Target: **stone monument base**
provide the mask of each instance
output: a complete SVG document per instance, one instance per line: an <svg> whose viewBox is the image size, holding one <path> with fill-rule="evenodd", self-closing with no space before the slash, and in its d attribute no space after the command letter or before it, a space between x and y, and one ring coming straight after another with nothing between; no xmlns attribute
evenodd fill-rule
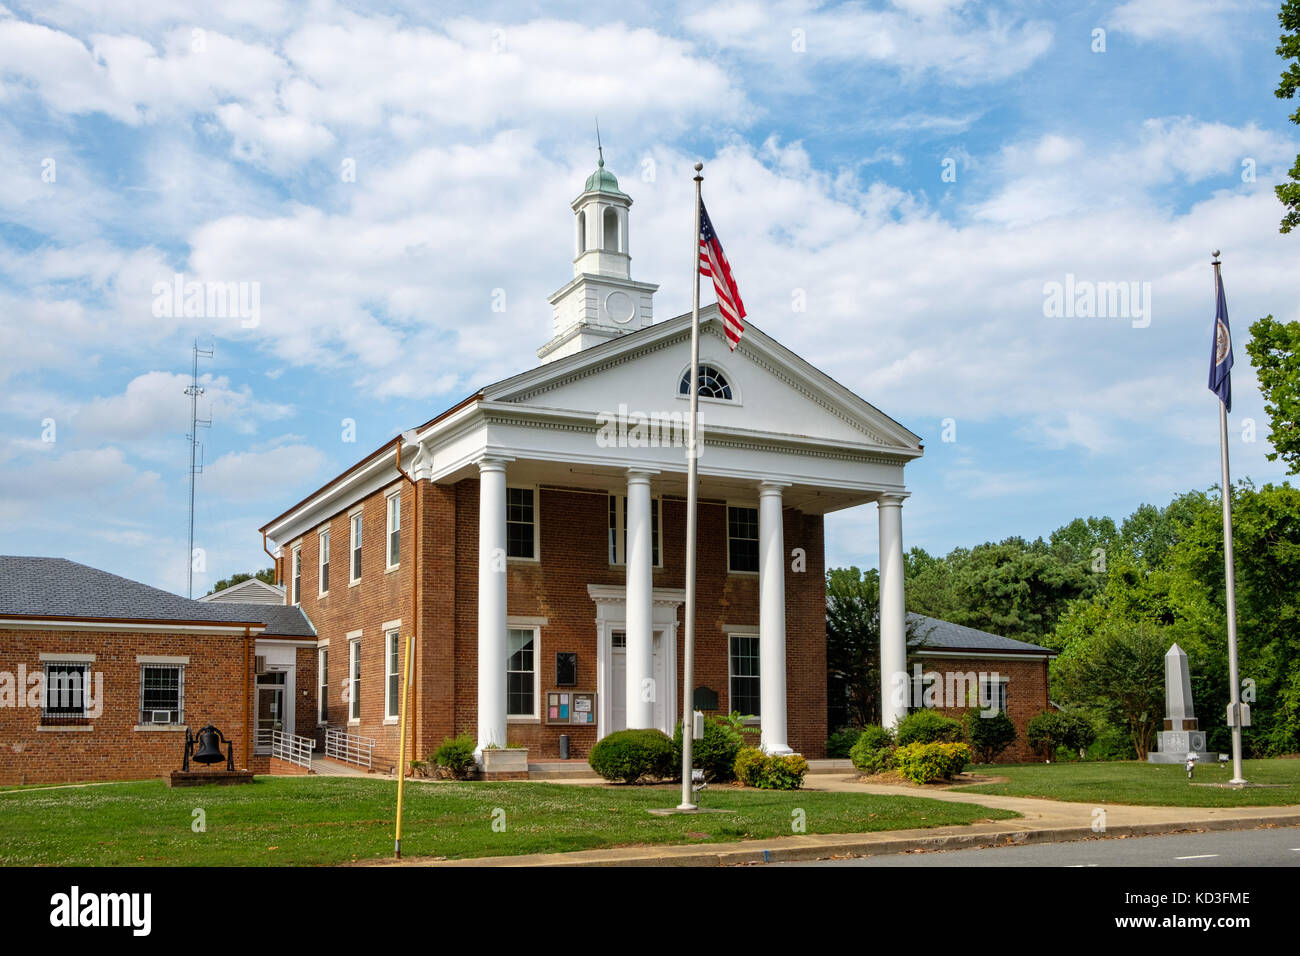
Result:
<svg viewBox="0 0 1300 956"><path fill-rule="evenodd" d="M1209 764L1218 762L1218 754L1206 750L1206 735L1204 731L1190 730L1162 731L1158 734L1158 750L1148 752L1147 759L1149 763L1184 764L1189 751L1197 753L1197 765Z"/></svg>

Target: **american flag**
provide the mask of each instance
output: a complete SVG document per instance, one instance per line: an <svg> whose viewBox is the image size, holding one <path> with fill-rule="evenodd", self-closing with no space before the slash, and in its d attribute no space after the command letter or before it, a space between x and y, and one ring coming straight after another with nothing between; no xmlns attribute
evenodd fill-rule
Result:
<svg viewBox="0 0 1300 956"><path fill-rule="evenodd" d="M712 277L720 312L724 321L724 328L730 348L734 349L744 331L742 320L746 315L745 308L720 242L714 230L702 200L700 204L700 274Z"/></svg>

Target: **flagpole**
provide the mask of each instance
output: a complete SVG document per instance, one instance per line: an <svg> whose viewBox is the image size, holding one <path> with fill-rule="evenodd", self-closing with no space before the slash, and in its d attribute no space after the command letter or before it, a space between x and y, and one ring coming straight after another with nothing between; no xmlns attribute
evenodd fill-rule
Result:
<svg viewBox="0 0 1300 956"><path fill-rule="evenodd" d="M1238 663L1234 557L1233 548L1227 417L1226 403L1219 397L1219 413L1221 456L1221 490L1223 517L1230 694L1230 710L1233 756L1233 784L1246 784L1242 769L1242 717ZM1215 250L1212 262L1215 278L1216 310L1221 284L1219 251Z"/></svg>
<svg viewBox="0 0 1300 956"><path fill-rule="evenodd" d="M694 721L693 686L696 589L696 544L698 463L697 433L698 425L700 246L700 223L702 163L694 164L695 174L694 228L692 242L693 278L690 390L690 418L688 444L688 476L686 530L684 626L682 748L682 800L678 810L695 810L697 805L693 802L693 743Z"/></svg>

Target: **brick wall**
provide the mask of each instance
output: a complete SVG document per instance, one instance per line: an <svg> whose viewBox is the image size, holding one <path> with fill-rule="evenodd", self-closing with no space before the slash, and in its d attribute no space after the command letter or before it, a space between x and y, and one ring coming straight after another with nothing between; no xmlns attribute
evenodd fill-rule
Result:
<svg viewBox="0 0 1300 956"><path fill-rule="evenodd" d="M1025 733L1027 721L1047 708L1048 694L1048 665L1046 660L1039 658L1016 660L983 658L973 656L968 658L916 658L925 672L935 671L947 678L948 674L995 673L1007 679L1007 712L1017 730L1017 740L1000 755L997 762L1024 762L1037 760L1026 740ZM961 717L965 711L963 707L949 708L934 708L952 717ZM909 674L913 662L909 660Z"/></svg>
<svg viewBox="0 0 1300 956"><path fill-rule="evenodd" d="M250 767L248 750L251 740L244 723L250 683L245 665L245 639L241 636L133 632L0 629L0 673L16 678L21 663L29 674L42 673L41 653L95 654L90 673L103 675L103 712L83 723L92 730L42 730L41 709L18 706L6 698L0 701L0 785L150 778L181 769L185 734L176 730L134 730L139 725L140 671L137 655L189 657L184 673L184 722L195 730L211 722L235 742L236 767Z"/></svg>

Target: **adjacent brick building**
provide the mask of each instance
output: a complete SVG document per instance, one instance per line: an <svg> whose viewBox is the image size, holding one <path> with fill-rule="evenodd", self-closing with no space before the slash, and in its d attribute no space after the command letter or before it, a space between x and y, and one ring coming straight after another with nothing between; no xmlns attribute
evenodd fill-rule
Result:
<svg viewBox="0 0 1300 956"><path fill-rule="evenodd" d="M298 608L236 603L210 604L191 600L64 559L0 555L0 785L158 777L181 767L186 729L215 724L234 744L238 767L265 771L270 756L257 753L256 685L262 679L258 663L303 653L314 664L315 635Z"/></svg>

